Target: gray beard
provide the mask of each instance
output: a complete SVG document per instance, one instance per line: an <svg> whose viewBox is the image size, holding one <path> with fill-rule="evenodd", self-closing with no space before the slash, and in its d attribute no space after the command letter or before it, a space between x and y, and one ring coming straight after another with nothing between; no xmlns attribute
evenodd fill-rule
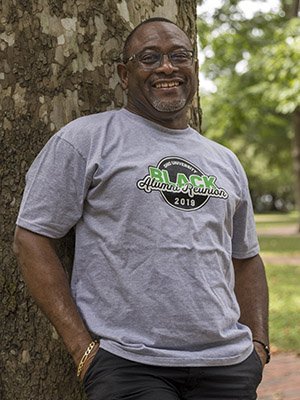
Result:
<svg viewBox="0 0 300 400"><path fill-rule="evenodd" d="M183 108L186 104L186 99L182 99L175 101L164 101L157 99L156 99L152 101L153 108L154 107L157 111L164 112L168 112L177 111Z"/></svg>

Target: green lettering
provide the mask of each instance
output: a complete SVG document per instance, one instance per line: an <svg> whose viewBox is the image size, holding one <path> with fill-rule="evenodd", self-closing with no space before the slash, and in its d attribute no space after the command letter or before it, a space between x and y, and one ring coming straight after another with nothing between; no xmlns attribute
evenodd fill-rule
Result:
<svg viewBox="0 0 300 400"><path fill-rule="evenodd" d="M188 179L187 178L184 173L178 173L177 176L176 185L181 188L182 187L189 183Z"/></svg>
<svg viewBox="0 0 300 400"><path fill-rule="evenodd" d="M210 176L208 177L204 175L203 174L203 179L205 187L209 189L209 188L213 188L215 189L217 188L214 183L216 179L214 176Z"/></svg>
<svg viewBox="0 0 300 400"><path fill-rule="evenodd" d="M202 188L204 187L202 177L201 177L197 175L191 175L190 174L189 179L193 187L197 187ZM198 184L197 182L198 180Z"/></svg>
<svg viewBox="0 0 300 400"><path fill-rule="evenodd" d="M149 173L151 178L153 178L158 181L162 183L164 183L164 179L162 175L162 171L160 169L153 167L150 166L149 169Z"/></svg>
<svg viewBox="0 0 300 400"><path fill-rule="evenodd" d="M162 170L163 178L165 183L170 184L172 184L172 181L171 183L170 178L167 170Z"/></svg>

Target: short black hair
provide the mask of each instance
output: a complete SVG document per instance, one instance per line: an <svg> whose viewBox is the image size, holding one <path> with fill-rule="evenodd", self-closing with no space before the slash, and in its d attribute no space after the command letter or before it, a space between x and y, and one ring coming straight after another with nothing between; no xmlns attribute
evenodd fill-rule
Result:
<svg viewBox="0 0 300 400"><path fill-rule="evenodd" d="M178 26L176 23L166 18L162 17L153 17L143 21L134 28L127 37L124 44L122 57L123 61L123 62L127 60L128 56L128 51L130 44L132 38L135 32L143 25L148 23L157 22L163 22L170 23L174 25Z"/></svg>

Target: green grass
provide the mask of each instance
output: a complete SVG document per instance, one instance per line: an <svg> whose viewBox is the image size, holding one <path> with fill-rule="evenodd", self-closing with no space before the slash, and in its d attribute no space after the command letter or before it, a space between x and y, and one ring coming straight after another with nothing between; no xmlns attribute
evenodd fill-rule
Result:
<svg viewBox="0 0 300 400"><path fill-rule="evenodd" d="M256 221L259 222L297 222L299 219L299 215L297 211L292 211L294 212L284 213L276 212L272 213L256 214L255 217Z"/></svg>
<svg viewBox="0 0 300 400"><path fill-rule="evenodd" d="M293 225L297 226L298 223L299 225L299 216L297 212L293 212L289 213L278 213L260 214L256 214L255 217L256 225L258 229L262 228L278 226L283 226L281 225L289 226Z"/></svg>
<svg viewBox="0 0 300 400"><path fill-rule="evenodd" d="M284 351L300 351L300 293L299 289L300 275L300 267L281 265L268 265L266 268L270 294L270 341L273 347L277 348Z"/></svg>
<svg viewBox="0 0 300 400"><path fill-rule="evenodd" d="M265 252L278 253L284 254L288 253L292 255L294 253L300 253L300 235L291 236L285 235L287 236L281 235L259 235L259 240L261 252Z"/></svg>
<svg viewBox="0 0 300 400"><path fill-rule="evenodd" d="M279 262L275 264L266 263L266 270L268 281L270 296L270 339L271 345L281 351L293 351L300 353L300 266L285 265ZM295 226L295 232L297 231L298 215L295 213L283 214L278 213L268 214L260 214L255 216L261 250L262 255L267 254L277 255L279 260L280 255L289 256L300 256L300 234L289 235L281 233L280 228ZM277 232L268 231L273 228L277 228Z"/></svg>

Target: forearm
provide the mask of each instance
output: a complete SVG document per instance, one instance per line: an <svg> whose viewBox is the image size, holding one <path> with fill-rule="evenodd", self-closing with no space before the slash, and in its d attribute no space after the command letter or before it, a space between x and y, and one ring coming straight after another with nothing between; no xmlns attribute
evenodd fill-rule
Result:
<svg viewBox="0 0 300 400"><path fill-rule="evenodd" d="M51 239L33 233L21 228L17 228L16 231L14 245L14 250L17 257L24 280L32 296L45 315L52 323L63 340L74 361L77 365L91 339L91 337L79 313L71 295L69 283L66 274L56 253Z"/></svg>
<svg viewBox="0 0 300 400"><path fill-rule="evenodd" d="M268 329L268 290L264 266L259 254L255 257L243 260L233 259L233 263L235 271L235 291L241 314L240 318L240 322L246 325L252 330L253 338L261 341L266 344L269 344Z"/></svg>

